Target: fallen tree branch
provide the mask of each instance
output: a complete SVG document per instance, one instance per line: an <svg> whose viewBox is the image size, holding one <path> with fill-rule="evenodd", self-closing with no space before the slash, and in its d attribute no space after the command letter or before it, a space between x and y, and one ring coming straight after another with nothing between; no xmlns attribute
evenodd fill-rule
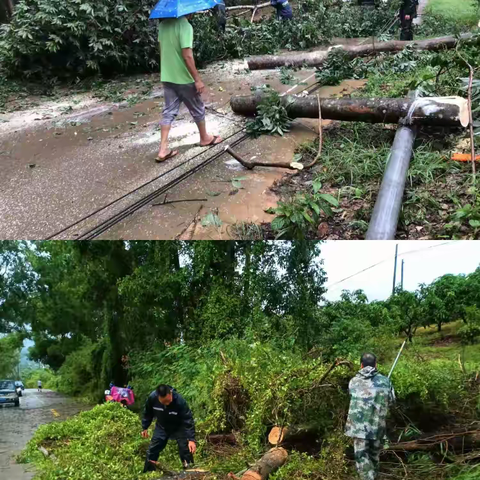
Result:
<svg viewBox="0 0 480 480"><path fill-rule="evenodd" d="M431 450L443 443L448 443L453 444L458 443L461 447L465 446L465 442L467 439L469 445L474 446L480 444L480 430L469 430L471 431L459 432L455 432L444 434L440 434L415 440L397 443L389 446L387 450L396 451L426 451Z"/></svg>
<svg viewBox="0 0 480 480"><path fill-rule="evenodd" d="M196 228L197 225L200 219L200 213L203 208L203 204L202 206L201 204L195 215L192 221L176 238L178 240L190 240L193 238Z"/></svg>
<svg viewBox="0 0 480 480"><path fill-rule="evenodd" d="M227 12L228 11L241 10L245 9L246 10L256 10L270 6L271 6L271 2L266 2L259 5L242 5L226 7Z"/></svg>
<svg viewBox="0 0 480 480"><path fill-rule="evenodd" d="M281 104L285 107L289 118L319 118L320 110L323 119L347 121L361 121L371 123L393 123L398 124L402 119L407 119L406 123L413 125L417 124L437 126L461 127L467 127L469 123L468 105L466 99L459 97L423 97L413 100L409 98L320 98L320 109L316 98L309 96L304 97L289 95L280 97ZM231 107L234 113L250 116L256 115L258 107L266 95L262 92L258 92L252 95L242 96L232 96L230 102Z"/></svg>
<svg viewBox="0 0 480 480"><path fill-rule="evenodd" d="M214 444L220 444L224 443L232 445L236 445L237 441L236 436L232 433L228 434L211 434L207 436L207 442Z"/></svg>
<svg viewBox="0 0 480 480"><path fill-rule="evenodd" d="M199 199L190 199L174 200L166 202L167 201L152 204L152 206L159 206L172 204L177 203L189 202L208 201L208 199L206 198L203 198Z"/></svg>
<svg viewBox="0 0 480 480"><path fill-rule="evenodd" d="M246 168L251 170L255 167L269 167L284 168L294 170L299 170L296 168L292 167L290 163L286 162L265 162L257 161L255 162L246 160L237 153L232 150L228 145L224 150L228 153Z"/></svg>
<svg viewBox="0 0 480 480"><path fill-rule="evenodd" d="M249 70L272 69L283 66L290 67L303 67L301 66L317 67L321 66L326 61L330 51L334 48L339 48L343 50L348 57L352 59L358 57L368 56L383 52L388 53L396 53L402 51L405 47L410 45L416 50L438 51L438 50L455 48L459 41L472 39L473 34L462 34L459 39L453 36L447 36L424 40L407 42L394 40L386 42L380 42L372 45L370 44L354 46L348 46L340 45L331 47L327 50L310 52L301 52L278 55L255 56L247 59Z"/></svg>

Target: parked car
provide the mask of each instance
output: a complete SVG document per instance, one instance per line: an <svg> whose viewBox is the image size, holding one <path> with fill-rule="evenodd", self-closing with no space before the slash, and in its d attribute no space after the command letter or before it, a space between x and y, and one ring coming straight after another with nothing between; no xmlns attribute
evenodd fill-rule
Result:
<svg viewBox="0 0 480 480"><path fill-rule="evenodd" d="M12 404L18 407L20 404L19 398L16 391L15 382L12 380L0 380L0 404L3 405Z"/></svg>
<svg viewBox="0 0 480 480"><path fill-rule="evenodd" d="M23 396L23 391L25 388L25 387L22 381L15 381L15 386L17 394L19 397Z"/></svg>

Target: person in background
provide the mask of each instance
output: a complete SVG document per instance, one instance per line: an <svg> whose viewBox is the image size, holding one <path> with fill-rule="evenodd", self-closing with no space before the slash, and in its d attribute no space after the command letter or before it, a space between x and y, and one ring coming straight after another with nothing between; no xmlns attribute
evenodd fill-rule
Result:
<svg viewBox="0 0 480 480"><path fill-rule="evenodd" d="M37 381L38 392L41 392L42 390L42 381L40 380Z"/></svg>
<svg viewBox="0 0 480 480"><path fill-rule="evenodd" d="M205 121L205 106L201 96L206 88L196 68L193 53L193 28L185 16L178 18L170 18L164 19L160 22L158 35L161 57L161 79L164 89L164 97L165 103L161 123L161 144L156 162L162 162L177 155L178 151L168 149L168 136L173 122L178 113L181 103L185 104L197 125L200 135L200 146L216 145L222 141L221 137L212 135L207 132Z"/></svg>
<svg viewBox="0 0 480 480"><path fill-rule="evenodd" d="M288 0L271 0L271 5L276 9L276 13L277 19L282 20L291 20L293 17L293 12Z"/></svg>
<svg viewBox="0 0 480 480"><path fill-rule="evenodd" d="M361 358L361 369L350 382L349 389L351 398L345 434L353 439L354 443L355 458L357 471L362 480L375 480L378 474L379 460L383 440L386 435L386 419L390 405L395 401L395 395L390 379L380 374L377 369L377 360L374 354L366 353Z"/></svg>
<svg viewBox="0 0 480 480"><path fill-rule="evenodd" d="M167 444L169 438L176 439L180 458L185 469L193 466L193 455L196 451L195 432L195 426L192 413L187 403L179 393L169 385L161 384L148 397L145 404L145 408L142 420L142 438L148 438L148 429L155 417L156 423L155 428L147 454L144 469L144 473L150 471L155 471L159 454L163 451Z"/></svg>
<svg viewBox="0 0 480 480"><path fill-rule="evenodd" d="M401 28L400 41L408 41L413 40L413 20L416 16L417 0L402 0L400 8L400 18Z"/></svg>
<svg viewBox="0 0 480 480"><path fill-rule="evenodd" d="M217 18L217 26L220 32L224 34L225 33L226 25L226 9L225 5L224 0L221 0L213 9L214 12Z"/></svg>

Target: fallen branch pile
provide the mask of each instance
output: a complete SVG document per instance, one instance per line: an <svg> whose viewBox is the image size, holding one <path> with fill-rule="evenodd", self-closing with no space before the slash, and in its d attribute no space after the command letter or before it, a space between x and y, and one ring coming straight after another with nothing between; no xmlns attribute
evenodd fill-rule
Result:
<svg viewBox="0 0 480 480"><path fill-rule="evenodd" d="M462 452L471 450L480 446L480 430L471 430L462 432L443 433L415 440L397 443L389 446L387 450L394 451L430 451L436 449L442 444L449 447L445 450L460 451Z"/></svg>
<svg viewBox="0 0 480 480"><path fill-rule="evenodd" d="M425 40L404 42L405 41L390 41L354 46L344 46L340 45L331 47L327 50L308 52L291 53L279 55L273 55L255 56L247 59L249 70L272 69L283 66L288 67L300 67L304 66L313 67L319 67L326 61L330 51L334 48L341 48L350 59L374 55L378 53L394 53L401 52L405 47L411 45L415 50L435 51L455 48L460 40L467 40L472 38L472 34L463 34L458 38L451 36L439 37Z"/></svg>
<svg viewBox="0 0 480 480"><path fill-rule="evenodd" d="M359 121L371 123L397 123L406 118L408 124L415 124L456 127L467 127L469 123L468 101L460 97L426 97L413 100L409 98L320 98L320 107L316 97L282 96L281 103L286 108L289 118L319 118L320 109L324 119L347 121ZM259 105L265 97L264 93L260 92L253 95L243 96L233 96L230 102L232 110L236 113L249 116L255 115Z"/></svg>

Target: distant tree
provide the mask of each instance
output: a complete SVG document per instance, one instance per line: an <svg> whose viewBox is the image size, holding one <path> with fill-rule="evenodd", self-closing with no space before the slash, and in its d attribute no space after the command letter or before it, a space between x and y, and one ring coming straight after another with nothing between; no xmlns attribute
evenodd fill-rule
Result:
<svg viewBox="0 0 480 480"><path fill-rule="evenodd" d="M420 325L424 324L424 310L421 297L419 291L411 292L397 288L392 296L388 299L386 303L389 309L392 320L399 332L404 332L409 341L412 342L413 336Z"/></svg>

